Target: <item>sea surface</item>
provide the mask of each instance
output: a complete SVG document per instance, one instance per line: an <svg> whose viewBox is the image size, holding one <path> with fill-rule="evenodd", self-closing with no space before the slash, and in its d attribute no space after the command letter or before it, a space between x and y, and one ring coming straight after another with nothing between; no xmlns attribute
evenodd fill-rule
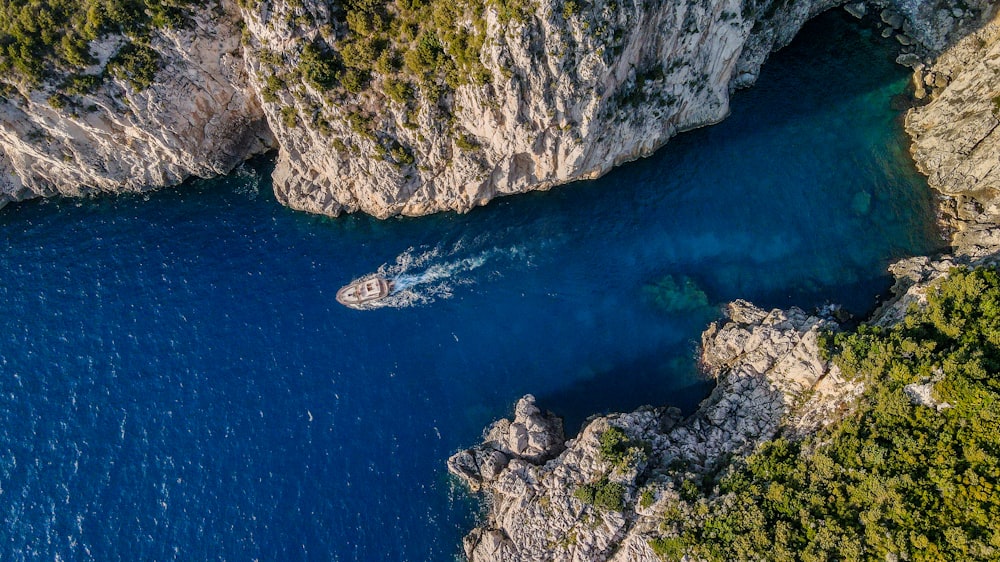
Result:
<svg viewBox="0 0 1000 562"><path fill-rule="evenodd" d="M746 298L766 307L797 305L809 310L832 301L863 315L889 287L888 262L941 247L926 182L914 171L893 99L908 83L905 70L892 64L893 49L834 13L812 23L765 67L756 88L736 94L729 119L716 126L683 134L650 158L624 166L599 180L496 201L471 213L380 221L358 215L331 219L293 212L274 202L269 181L270 160L256 160L227 177L147 194L23 203L0 213L0 560L344 560L453 560L477 516L478 504L446 475L445 460L456 449L474 444L489 421L508 414L516 398L531 391L575 431L589 414L653 403L693 408L711 387L694 372L694 352L700 333L729 299ZM344 283L375 270L395 278L401 289L386 306L358 312L338 305L333 296Z"/></svg>

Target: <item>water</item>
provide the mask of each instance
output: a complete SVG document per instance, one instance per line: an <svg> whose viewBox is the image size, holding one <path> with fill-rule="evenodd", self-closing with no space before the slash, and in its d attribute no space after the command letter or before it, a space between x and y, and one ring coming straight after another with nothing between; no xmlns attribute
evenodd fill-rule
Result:
<svg viewBox="0 0 1000 562"><path fill-rule="evenodd" d="M731 117L721 125L685 134L651 159L624 166L604 179L496 202L468 214L382 221L361 217L329 219L294 213L273 202L264 159L231 176L143 196L34 202L7 208L0 215L0 487L0 560L451 560L475 518L476 504L448 479L443 465L449 453L478 439L481 429L527 391L578 426L587 414L657 402L692 407L708 389L694 374L692 352L700 332L725 301L742 296L766 306L816 306L831 300L863 313L889 285L883 269L893 258L926 252L937 245L930 194L910 163L891 97L905 87L906 73L889 62L890 54L832 15L806 29L801 40L772 59L755 89L736 96ZM396 278L401 288L387 307L357 312L334 303L339 286L373 270Z"/></svg>

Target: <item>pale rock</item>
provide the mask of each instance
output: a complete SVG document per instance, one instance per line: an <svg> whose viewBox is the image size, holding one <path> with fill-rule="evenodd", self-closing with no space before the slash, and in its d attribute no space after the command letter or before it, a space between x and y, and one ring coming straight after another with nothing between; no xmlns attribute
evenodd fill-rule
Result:
<svg viewBox="0 0 1000 562"><path fill-rule="evenodd" d="M240 50L239 18L234 6L228 3L220 13L210 8L195 10L190 27L154 33L151 45L161 55L162 67L151 88L137 93L124 84L112 80L93 94L81 97L78 113L54 109L47 103L48 87L30 92L22 91L0 99L0 201L17 201L37 196L80 195L98 192L140 191L178 183L191 176L207 177L227 173L243 161L274 146L255 92L250 90ZM119 41L115 37L97 45L97 58L106 60Z"/></svg>
<svg viewBox="0 0 1000 562"><path fill-rule="evenodd" d="M927 381L922 383L912 383L904 386L904 392L910 400L913 405L920 405L940 411L953 407L948 403L939 401L933 396L935 381Z"/></svg>
<svg viewBox="0 0 1000 562"><path fill-rule="evenodd" d="M187 177L223 174L247 157L276 146L280 149L273 177L277 200L295 209L330 215L359 210L376 216L419 215L445 210L464 211L497 197L600 176L618 164L648 155L678 132L716 122L728 115L731 92L753 84L768 53L787 44L807 19L840 3L834 0L776 3L776 10L744 10L741 0L661 2L592 2L567 20L562 14L562 0L541 0L529 4L534 11L525 21L500 22L494 9L484 11L488 38L480 57L493 79L490 85L464 85L441 101L417 97L415 127L404 126L412 113L380 96L378 75L372 90L348 105L338 105L307 84L291 84L296 94L281 90L276 101L262 101L269 71L261 62L264 50L274 53L283 76L294 76L301 45L335 30L330 4L311 0L277 0L238 7L230 0L196 10L190 29L154 33L153 44L166 64L150 89L136 93L115 82L81 101L97 110L74 115L47 106L48 87L0 101L0 170L14 170L16 182L0 175L0 203L29 197L140 190L177 183ZM925 52L940 51L991 5L985 0L969 0L960 6L971 22L964 27L952 18L951 9L916 0L884 1L886 20L907 23L907 33ZM374 132L363 134L350 125L354 102L372 116ZM99 59L106 62L122 40L111 36L92 45ZM386 152L390 145L409 152L416 160L411 165ZM464 151L455 143L458 136L474 139L479 148ZM295 126L287 124L282 111L296 110ZM454 116L443 118L436 110L440 101Z"/></svg>
<svg viewBox="0 0 1000 562"><path fill-rule="evenodd" d="M927 175L930 186L948 197L943 202L944 220L954 232L953 243L959 252L984 253L981 249L995 246L999 240L996 225L1000 219L1000 105L994 101L998 95L996 84L1000 83L1000 21L995 13L984 25L939 56L929 70L934 76L934 94L930 103L910 110L906 115L905 126L913 140L912 153L918 169Z"/></svg>
<svg viewBox="0 0 1000 562"><path fill-rule="evenodd" d="M844 7L845 11L846 11L854 17L858 19L862 19L867 13L867 7L865 3L861 2L853 3L845 4Z"/></svg>
<svg viewBox="0 0 1000 562"><path fill-rule="evenodd" d="M545 463L514 459L494 477L478 476L472 483L481 481L492 502L485 522L464 540L470 561L656 561L647 539L656 532L657 510L638 506L639 491L651 474L662 474L671 466L684 465L684 478L694 478L720 468L721 464L754 451L759 444L782 431L793 436L808 434L844 414L860 392L860 385L843 379L838 371L820 358L817 334L836 325L797 309L764 311L742 300L728 305L729 322L715 323L704 332L700 363L706 375L718 379L718 386L693 415L682 422L677 409L645 407L628 414L614 414L592 419L562 453ZM647 444L652 455L622 469L610 466L600 455L600 436L612 426L622 429L630 440ZM626 491L624 513L601 511L574 498L572 491L603 476L621 483ZM512 428L537 415L534 400L525 397L515 410L515 419L492 427ZM459 459L469 457L469 451L454 455L448 468L463 480L470 481ZM471 451L496 448L491 428L484 443ZM667 489L658 489L656 498L672 493Z"/></svg>

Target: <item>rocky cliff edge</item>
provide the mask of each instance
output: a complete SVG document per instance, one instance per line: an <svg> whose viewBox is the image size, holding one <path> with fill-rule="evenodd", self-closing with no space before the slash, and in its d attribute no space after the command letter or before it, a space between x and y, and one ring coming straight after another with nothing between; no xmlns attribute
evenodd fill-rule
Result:
<svg viewBox="0 0 1000 562"><path fill-rule="evenodd" d="M680 493L685 482L697 482L726 467L733 457L749 454L762 442L780 433L793 434L810 431L836 418L862 389L841 377L838 369L821 358L818 342L819 332L836 324L796 309L766 311L738 300L727 307L728 321L712 324L704 334L700 362L705 373L718 381L717 387L692 417L682 418L678 409L645 407L630 413L613 414L590 420L577 437L563 443L562 427L553 415L541 412L530 395L518 401L513 420L500 420L490 428L483 443L451 457L448 469L475 490L486 490L492 499L486 521L464 538L465 553L471 561L588 560L649 561L658 560L646 542L660 520L657 508L661 499Z"/></svg>
<svg viewBox="0 0 1000 562"><path fill-rule="evenodd" d="M177 183L188 177L222 174L252 155L276 147L275 194L287 206L315 213L365 212L380 217L469 209L493 198L598 176L623 162L648 155L679 131L714 123L727 115L733 89L751 85L768 54L790 41L806 20L839 3L835 0L685 0L681 2L641 2L637 0L525 0L517 2L458 2L424 15L422 4L405 2L335 4L313 0L221 0L191 7L185 25L151 31L150 47L160 59L159 70L145 90L113 77L91 92L67 91L58 67L45 82L29 87L12 76L0 77L0 203L33 197L141 190ZM989 4L984 0L938 4L909 0L855 5L854 12L878 13L912 65L976 25ZM94 66L77 70L88 76L107 75L107 64L128 41L112 34L90 43Z"/></svg>

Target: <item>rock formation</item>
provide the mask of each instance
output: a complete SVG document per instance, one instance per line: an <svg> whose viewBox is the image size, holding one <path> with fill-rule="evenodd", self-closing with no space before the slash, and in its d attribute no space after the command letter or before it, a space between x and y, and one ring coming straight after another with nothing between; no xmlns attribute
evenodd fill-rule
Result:
<svg viewBox="0 0 1000 562"><path fill-rule="evenodd" d="M274 175L275 195L292 208L329 215L358 210L381 217L397 214L419 215L444 210L466 210L496 197L599 176L618 164L649 154L677 132L715 122L727 116L732 90L752 84L769 52L788 43L807 19L839 3L835 0L725 0L669 2L532 0L521 3L522 15L515 18L484 2L476 24L461 19L456 25L485 40L475 55L481 78L454 86L406 89L389 63L350 90L329 91L306 77L313 44L333 49L323 55L339 61L349 35L342 6L317 1L265 0L239 3L225 0L194 8L187 27L153 32L152 44L163 63L150 88L141 91L114 79L93 93L70 96L70 105L51 103L61 83L58 76L33 89L0 77L0 203L39 196L137 190L178 183L188 176L219 175L254 154L275 146L280 150ZM975 24L987 1L962 2L960 8L906 0L895 0L863 10L880 16L911 58L943 47L960 30ZM113 35L90 45L98 63L90 71L99 72L123 42Z"/></svg>
<svg viewBox="0 0 1000 562"><path fill-rule="evenodd" d="M950 226L956 230L955 245L965 251L974 252L1000 245L1000 164L1000 35L1000 16L994 16L990 21L945 52L928 69L918 69L917 80L930 90L930 102L909 112L906 118L906 128L913 139L913 155L919 169L928 176L929 185L946 196L944 208Z"/></svg>
<svg viewBox="0 0 1000 562"><path fill-rule="evenodd" d="M751 453L757 445L781 432L788 434L810 431L835 418L862 388L841 378L839 370L821 359L817 342L818 330L834 325L797 309L765 311L739 300L728 307L728 322L713 324L703 335L701 364L707 375L717 378L719 385L693 416L682 420L677 409L648 407L629 413L594 418L559 454L562 429L549 415L542 417L530 396L519 401L513 421L501 420L491 428L483 444L452 456L448 469L474 489L488 490L492 500L487 522L469 534L463 544L471 561L570 560L657 560L646 542L646 534L655 529L657 497L676 493L683 481L700 478L724 467L733 457ZM618 487L623 502L621 511L603 509L582 501L574 491L595 482ZM610 459L605 435L615 427L628 438L623 455ZM514 447L537 442L527 448L533 459L518 453Z"/></svg>
<svg viewBox="0 0 1000 562"><path fill-rule="evenodd" d="M140 93L118 79L107 82L93 93L79 96L72 103L56 109L50 100L51 85L31 90L5 83L0 96L0 204L40 196L65 195L75 196L101 192L141 191L181 182L191 176L207 177L223 174L250 157L274 146L257 97L247 86L247 76L240 50L239 19L235 13L207 9L195 12L188 28L159 33L153 43L164 61L155 83ZM92 48L98 59L95 69L105 65L121 39L113 37Z"/></svg>

